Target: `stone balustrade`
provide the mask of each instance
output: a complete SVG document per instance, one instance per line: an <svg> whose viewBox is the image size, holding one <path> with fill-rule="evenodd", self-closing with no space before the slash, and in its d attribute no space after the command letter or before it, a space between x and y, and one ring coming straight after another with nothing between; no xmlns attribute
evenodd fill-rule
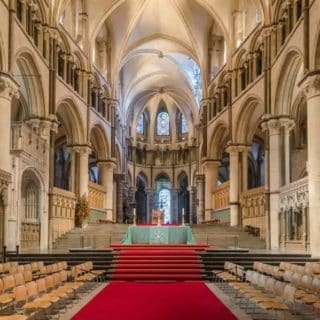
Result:
<svg viewBox="0 0 320 320"><path fill-rule="evenodd" d="M230 185L229 181L228 181L224 183L216 187L216 188L212 194L213 207L215 211L218 210L226 208L230 207L229 206L229 199L230 189Z"/></svg>
<svg viewBox="0 0 320 320"><path fill-rule="evenodd" d="M49 194L51 207L50 217L51 229L51 241L52 243L60 236L74 228L75 216L76 197L74 193L69 191L64 190L57 188L53 188L52 192Z"/></svg>
<svg viewBox="0 0 320 320"><path fill-rule="evenodd" d="M105 207L104 203L105 201L106 192L104 187L101 185L94 183L90 181L88 187L88 198L89 206L90 208L99 209L104 209Z"/></svg>
<svg viewBox="0 0 320 320"><path fill-rule="evenodd" d="M261 229L260 230L260 238L264 239L265 237L266 224L265 213L265 187L258 187L260 188L256 188L243 192L240 196L240 201L242 220L242 226L249 226Z"/></svg>
<svg viewBox="0 0 320 320"><path fill-rule="evenodd" d="M280 210L279 214L280 226L280 247L290 249L308 250L309 246L309 204L308 181L308 177L304 178L284 186L280 190Z"/></svg>

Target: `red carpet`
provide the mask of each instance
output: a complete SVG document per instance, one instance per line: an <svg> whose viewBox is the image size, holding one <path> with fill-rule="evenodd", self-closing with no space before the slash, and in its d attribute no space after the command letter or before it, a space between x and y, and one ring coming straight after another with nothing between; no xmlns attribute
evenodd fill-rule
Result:
<svg viewBox="0 0 320 320"><path fill-rule="evenodd" d="M128 280L135 281L176 281L199 280L204 280L206 275L204 270L201 265L199 257L196 253L196 250L189 249L182 250L178 247L174 249L172 246L169 251L165 245L155 250L146 246L144 251L142 248L131 249L129 250L124 249L119 251L117 262L112 272L110 279L120 281Z"/></svg>
<svg viewBox="0 0 320 320"><path fill-rule="evenodd" d="M75 320L163 320L211 320L215 319L224 320L233 320L237 319L209 289L202 283L162 283L158 284L140 283L111 283L104 289L76 314L72 319Z"/></svg>

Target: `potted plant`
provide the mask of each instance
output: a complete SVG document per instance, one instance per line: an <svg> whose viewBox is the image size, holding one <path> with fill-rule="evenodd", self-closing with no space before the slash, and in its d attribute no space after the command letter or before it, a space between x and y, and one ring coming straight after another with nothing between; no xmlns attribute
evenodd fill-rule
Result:
<svg viewBox="0 0 320 320"><path fill-rule="evenodd" d="M75 221L76 227L80 227L81 229L84 225L84 222L90 213L89 203L86 195L85 194L83 195L77 199L75 210Z"/></svg>

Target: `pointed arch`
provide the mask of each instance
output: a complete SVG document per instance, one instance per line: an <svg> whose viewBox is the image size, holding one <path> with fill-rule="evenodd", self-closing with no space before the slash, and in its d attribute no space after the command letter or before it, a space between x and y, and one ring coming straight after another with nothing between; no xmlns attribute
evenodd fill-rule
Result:
<svg viewBox="0 0 320 320"><path fill-rule="evenodd" d="M295 92L298 89L299 73L302 73L303 65L303 56L299 49L293 48L295 49L290 49L286 55L284 55L283 63L281 68L280 74L276 88L276 93L274 103L274 108L273 113L277 115L289 114Z"/></svg>
<svg viewBox="0 0 320 320"><path fill-rule="evenodd" d="M17 54L15 59L14 68L14 77L20 86L20 92L23 97L28 109L28 115L25 115L29 118L38 117L46 117L48 113L47 106L45 105L44 94L41 79L41 74L37 65L29 49L22 49Z"/></svg>
<svg viewBox="0 0 320 320"><path fill-rule="evenodd" d="M209 147L209 154L211 159L221 159L222 157L223 152L226 146L228 141L229 131L227 123L223 122L224 121L220 121L216 124L210 139L211 143Z"/></svg>
<svg viewBox="0 0 320 320"><path fill-rule="evenodd" d="M57 104L58 105L57 109L56 114L60 123L65 127L66 133L67 143L71 145L76 144L85 144L86 142L84 126L82 118L80 114L77 109L76 103L70 98L66 98Z"/></svg>
<svg viewBox="0 0 320 320"><path fill-rule="evenodd" d="M264 114L263 104L259 97L251 96L246 99L246 100L241 106L237 115L235 119L236 126L234 130L234 141L241 144L251 144L253 137L259 126L263 112Z"/></svg>
<svg viewBox="0 0 320 320"><path fill-rule="evenodd" d="M99 124L92 126L90 133L90 140L92 147L95 152L98 159L99 160L103 160L108 159L110 154L108 142L106 134L103 128L103 127Z"/></svg>

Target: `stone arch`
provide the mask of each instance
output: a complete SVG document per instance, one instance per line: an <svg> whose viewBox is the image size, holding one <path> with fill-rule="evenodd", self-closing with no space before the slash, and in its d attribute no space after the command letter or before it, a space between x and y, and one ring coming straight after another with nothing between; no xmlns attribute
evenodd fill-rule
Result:
<svg viewBox="0 0 320 320"><path fill-rule="evenodd" d="M258 128L264 111L262 101L257 97L252 96L247 98L247 99L242 105L235 119L236 126L234 132L234 137L233 141L235 141L240 144L251 144L254 135Z"/></svg>
<svg viewBox="0 0 320 320"><path fill-rule="evenodd" d="M84 144L86 141L85 137L85 133L83 121L81 116L77 109L75 102L70 98L66 98L57 104L58 106L56 112L59 121L64 127L66 131L67 143L71 145L74 144Z"/></svg>
<svg viewBox="0 0 320 320"><path fill-rule="evenodd" d="M276 88L276 93L274 103L274 110L272 110L272 114L278 115L289 114L293 99L295 91L297 91L298 87L297 83L299 74L303 71L302 55L298 49L291 49L284 57L283 64L280 70L280 74Z"/></svg>
<svg viewBox="0 0 320 320"><path fill-rule="evenodd" d="M229 135L229 131L228 126L225 122L221 121L219 121L215 126L214 130L209 140L210 141L211 141L209 148L209 157L212 159L221 159L223 151L227 144Z"/></svg>
<svg viewBox="0 0 320 320"><path fill-rule="evenodd" d="M27 105L28 109L28 114L26 115L28 118L39 117L46 117L48 113L47 107L45 104L43 88L41 80L41 75L38 67L32 56L32 53L27 49L22 49L16 56L14 66L14 77L17 82L20 86L20 92L24 99Z"/></svg>
<svg viewBox="0 0 320 320"><path fill-rule="evenodd" d="M96 153L98 160L103 160L108 159L110 154L109 149L108 141L107 138L106 133L103 128L100 124L96 124L91 128L90 135L90 140L92 147Z"/></svg>

